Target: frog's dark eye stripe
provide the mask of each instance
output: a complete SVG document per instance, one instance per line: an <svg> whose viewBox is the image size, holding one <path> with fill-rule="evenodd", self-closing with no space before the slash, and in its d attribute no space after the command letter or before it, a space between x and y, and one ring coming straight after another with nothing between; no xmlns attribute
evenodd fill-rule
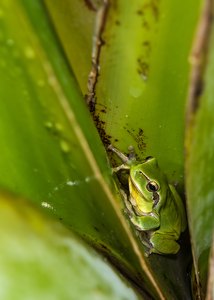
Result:
<svg viewBox="0 0 214 300"><path fill-rule="evenodd" d="M145 161L150 161L148 160L152 159L154 158L152 156L149 156L145 158Z"/></svg>
<svg viewBox="0 0 214 300"><path fill-rule="evenodd" d="M147 183L146 187L149 192L157 192L159 190L159 186L155 181L151 181Z"/></svg>

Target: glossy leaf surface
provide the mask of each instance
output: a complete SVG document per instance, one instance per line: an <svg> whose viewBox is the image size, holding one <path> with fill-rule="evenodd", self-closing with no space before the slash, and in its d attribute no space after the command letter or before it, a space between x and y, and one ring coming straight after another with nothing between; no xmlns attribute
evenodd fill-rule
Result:
<svg viewBox="0 0 214 300"><path fill-rule="evenodd" d="M105 152L76 81L65 59L42 2L14 1L3 0L1 4L1 17L0 22L2 46L0 50L1 60L0 77L1 81L0 92L1 97L0 106L0 137L1 149L0 166L1 170L0 179L1 186L30 199L50 214L61 220L64 224L76 232L109 258L142 289L142 294L144 289L151 295L161 294L158 281L145 261L142 253L131 234L127 223L122 213L122 208L112 180L111 170L108 165ZM13 17L16 10L16 18Z"/></svg>
<svg viewBox="0 0 214 300"><path fill-rule="evenodd" d="M0 194L0 249L1 253L0 260L0 279L1 281L0 294L1 299L8 300L14 299L18 300L41 299L60 299L64 300L71 299L122 299L141 299L139 295L129 287L126 282L122 280L114 270L93 251L88 249L88 247L77 239L66 230L58 222L50 220L21 199L14 198L5 194Z"/></svg>
<svg viewBox="0 0 214 300"><path fill-rule="evenodd" d="M105 43L102 48L100 62L101 69L96 88L97 104L95 113L98 119L105 124L100 127L105 129L107 137L111 143L125 153L129 145L133 145L140 159L150 156L156 157L161 167L171 182L183 183L183 172L184 158L183 154L184 134L184 111L187 92L189 73L188 59L200 9L201 0L191 0L184 4L180 1L146 1L136 0L131 2L121 0L110 3L107 21L102 37Z"/></svg>

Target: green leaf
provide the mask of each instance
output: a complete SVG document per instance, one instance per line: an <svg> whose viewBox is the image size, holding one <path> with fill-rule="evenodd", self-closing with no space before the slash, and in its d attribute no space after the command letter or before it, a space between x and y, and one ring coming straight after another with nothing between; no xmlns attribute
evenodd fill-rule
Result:
<svg viewBox="0 0 214 300"><path fill-rule="evenodd" d="M129 145L134 146L140 159L150 156L156 157L161 167L172 182L183 184L183 169L184 159L183 155L184 123L184 110L187 91L189 70L188 59L196 23L198 17L201 0L191 0L184 4L180 1L144 1L140 0L130 1L119 0L116 4L112 3L109 7L107 22L102 37L104 44L102 48L100 60L100 72L96 88L97 103L96 108L96 115L110 142L125 153Z"/></svg>
<svg viewBox="0 0 214 300"><path fill-rule="evenodd" d="M46 1L48 9L50 8L52 19L48 16L43 1L13 0L2 0L0 14L0 40L1 44L0 79L0 145L1 149L0 164L0 185L17 193L24 195L53 215L108 257L141 291L145 298L166 299L188 299L190 294L186 269L186 255L181 251L178 256L168 257L154 255L146 259L143 255L143 248L134 237L122 213L121 200L113 183L105 152L83 99L84 85L89 67L88 61L90 44L87 34L91 34L95 16L85 13L89 29L85 31L85 25L75 32L75 22L71 30L73 37L70 47L65 44L69 34L60 35L67 25L56 26L58 37L52 26L52 21L61 23L64 18L57 11L57 7ZM145 3L135 1L132 7L128 1L112 2L109 8L108 22L104 36L106 43L102 50L101 62L101 71L97 87L98 104L95 119L102 132L106 129L105 139L113 141L123 151L132 143L137 149L140 158L149 155L157 157L163 170L171 181L179 181L181 187L183 182L183 124L184 96L186 92L188 69L187 58L201 0L191 1L184 6L179 2L164 2L152 1ZM67 24L70 14L74 17L73 7L79 4L75 0L65 13L66 5L63 10ZM79 67L81 42L87 40L82 62ZM78 38L80 32L84 32L82 37ZM64 52L59 40L64 44ZM182 44L182 50L178 46L178 42ZM75 71L75 77L70 68ZM67 57L71 63L69 67Z"/></svg>
<svg viewBox="0 0 214 300"><path fill-rule="evenodd" d="M188 119L186 137L186 151L187 155L186 168L186 185L189 223L193 252L194 262L196 273L198 288L202 287L202 299L206 292L209 255L213 237L214 223L213 215L214 207L214 184L213 186L214 171L213 167L214 163L213 146L214 148L214 126L213 117L214 103L213 99L214 91L213 83L214 69L214 54L213 50L214 44L214 30L213 23L210 21L213 10L211 2L207 1L200 21L192 56L192 64L193 62L188 108Z"/></svg>
<svg viewBox="0 0 214 300"><path fill-rule="evenodd" d="M110 143L126 154L128 146L133 145L138 155L139 161L148 156L153 156L157 158L160 166L171 183L178 183L178 189L183 195L184 141L184 114L189 75L189 68L188 59L191 48L194 33L201 7L202 1L191 0L184 4L180 1L135 1L125 1L110 2L105 25L102 36L104 42L99 59L100 70L96 86L96 102L94 118L105 145ZM149 262L160 282L166 283L168 287L176 287L170 297L181 299L190 297L188 288L187 267L190 262L190 252L188 240L184 238L181 242L184 252L173 258L153 256L149 257ZM167 291L166 286L162 290ZM116 164L113 157L112 162Z"/></svg>
<svg viewBox="0 0 214 300"><path fill-rule="evenodd" d="M0 94L2 101L0 101L0 145L1 149L0 164L0 186L26 197L60 220L112 260L123 273L138 285L142 293L146 292L150 297L164 297L160 288L160 284L143 257L142 250L136 243L122 213L119 197L116 192L103 147L75 79L69 67L47 16L42 2L2 0L1 5L1 12L0 25L1 33Z"/></svg>
<svg viewBox="0 0 214 300"><path fill-rule="evenodd" d="M209 265L209 276L208 280L207 287L206 299L214 299L214 240L213 238L212 247L210 252Z"/></svg>
<svg viewBox="0 0 214 300"><path fill-rule="evenodd" d="M87 85L88 75L90 71L91 67L91 56L92 44L93 40L92 38L94 30L96 17L96 12L99 6L86 1L72 0L73 1L67 0L60 1L44 0L53 21L54 26L62 44L64 50L77 79L83 93L87 93Z"/></svg>
<svg viewBox="0 0 214 300"><path fill-rule="evenodd" d="M56 221L49 220L31 206L21 199L9 196L1 193L0 198L0 276L1 282L0 297L5 300L52 299L102 299L141 299L140 295L135 291L104 261L93 251L66 230Z"/></svg>

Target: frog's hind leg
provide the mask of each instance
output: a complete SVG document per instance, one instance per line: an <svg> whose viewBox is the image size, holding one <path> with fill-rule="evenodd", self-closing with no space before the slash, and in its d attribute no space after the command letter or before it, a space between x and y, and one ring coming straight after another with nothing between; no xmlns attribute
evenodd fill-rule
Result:
<svg viewBox="0 0 214 300"><path fill-rule="evenodd" d="M164 255L171 254L175 254L179 251L180 247L180 245L176 242L175 238L176 238L174 234L162 234L157 232L153 232L150 238L150 242L152 243L153 247L151 250L152 253L162 254Z"/></svg>

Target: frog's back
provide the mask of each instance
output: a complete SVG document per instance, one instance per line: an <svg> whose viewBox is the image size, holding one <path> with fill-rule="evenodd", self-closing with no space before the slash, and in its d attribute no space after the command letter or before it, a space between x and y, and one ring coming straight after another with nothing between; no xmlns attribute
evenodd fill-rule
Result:
<svg viewBox="0 0 214 300"><path fill-rule="evenodd" d="M159 229L160 232L167 233L174 236L175 236L176 241L178 239L182 231L184 231L185 227L183 223L184 216L183 215L183 211L181 207L180 206L180 202L178 206L177 200L174 196L170 188L169 192L173 195L168 196L166 205L162 208L160 212L160 216L161 220L160 221L161 225ZM180 199L179 195L178 196Z"/></svg>

